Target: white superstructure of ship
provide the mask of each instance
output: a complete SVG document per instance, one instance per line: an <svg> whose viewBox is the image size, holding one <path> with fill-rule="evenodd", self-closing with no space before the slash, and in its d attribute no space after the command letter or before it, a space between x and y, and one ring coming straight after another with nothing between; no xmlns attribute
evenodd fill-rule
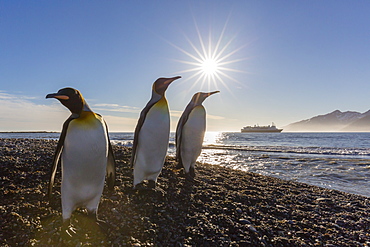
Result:
<svg viewBox="0 0 370 247"><path fill-rule="evenodd" d="M284 129L278 129L272 122L272 125L262 126L257 125L251 126L246 126L241 129L241 132L278 132L278 133L282 131Z"/></svg>

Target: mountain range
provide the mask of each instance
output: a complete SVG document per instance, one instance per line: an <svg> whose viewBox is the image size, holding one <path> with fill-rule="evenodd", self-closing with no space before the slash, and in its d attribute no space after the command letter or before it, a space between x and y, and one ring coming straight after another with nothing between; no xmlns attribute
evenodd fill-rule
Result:
<svg viewBox="0 0 370 247"><path fill-rule="evenodd" d="M332 112L324 115L319 115L308 119L293 123L283 127L284 131L301 131L324 132L335 132L339 131L348 132L370 132L370 110L366 112L362 113L351 111L341 112L340 110L336 110Z"/></svg>

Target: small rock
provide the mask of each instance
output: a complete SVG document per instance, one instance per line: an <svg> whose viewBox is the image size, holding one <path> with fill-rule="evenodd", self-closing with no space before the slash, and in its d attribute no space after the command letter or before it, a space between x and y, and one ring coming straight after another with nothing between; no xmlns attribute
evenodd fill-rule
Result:
<svg viewBox="0 0 370 247"><path fill-rule="evenodd" d="M248 230L249 230L256 233L258 232L256 228L252 225L248 225L247 228L248 226Z"/></svg>
<svg viewBox="0 0 370 247"><path fill-rule="evenodd" d="M240 220L239 218L239 223L242 224L251 224L251 222L249 220L241 218Z"/></svg>
<svg viewBox="0 0 370 247"><path fill-rule="evenodd" d="M321 202L331 202L333 201L329 198L317 198L316 201Z"/></svg>

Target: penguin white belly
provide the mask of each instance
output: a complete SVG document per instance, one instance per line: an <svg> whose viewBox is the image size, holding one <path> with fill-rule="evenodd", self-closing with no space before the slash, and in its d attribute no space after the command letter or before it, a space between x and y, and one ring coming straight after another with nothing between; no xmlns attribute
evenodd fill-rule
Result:
<svg viewBox="0 0 370 247"><path fill-rule="evenodd" d="M206 115L205 110L203 106L196 106L190 113L188 119L184 125L182 130L181 147L181 156L183 165L186 173L190 172L189 171L190 167L194 167L197 159L201 152L203 143L204 135L206 128Z"/></svg>
<svg viewBox="0 0 370 247"><path fill-rule="evenodd" d="M162 169L167 152L169 139L170 124L169 111L167 105L159 104L157 103L151 108L147 114L138 136L138 144L136 153L136 157L134 165L134 186L143 181L144 180L151 180L156 181Z"/></svg>
<svg viewBox="0 0 370 247"><path fill-rule="evenodd" d="M76 120L72 120L68 128L62 153L62 183L61 188L62 196L63 218L68 218L72 212L76 207L82 206L86 207L89 211L93 211L97 210L101 195L103 190L106 170L108 151L108 141L106 131L102 123L97 120L93 125L87 125L76 122Z"/></svg>

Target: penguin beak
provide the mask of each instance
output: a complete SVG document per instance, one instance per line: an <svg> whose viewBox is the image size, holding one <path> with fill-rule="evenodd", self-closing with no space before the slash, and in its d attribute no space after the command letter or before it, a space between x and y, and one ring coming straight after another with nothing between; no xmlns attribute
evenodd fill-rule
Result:
<svg viewBox="0 0 370 247"><path fill-rule="evenodd" d="M207 97L211 96L211 95L221 92L219 91L212 91L214 92L209 92Z"/></svg>
<svg viewBox="0 0 370 247"><path fill-rule="evenodd" d="M57 93L54 93L46 95L46 99L49 98L54 98L62 100L68 100L69 98L68 96L59 94Z"/></svg>
<svg viewBox="0 0 370 247"><path fill-rule="evenodd" d="M175 76L177 77L169 78L161 78L157 79L157 80L153 85L153 90L155 90L158 94L163 95L164 95L164 93L170 84L174 81L182 77L180 76Z"/></svg>
<svg viewBox="0 0 370 247"><path fill-rule="evenodd" d="M170 78L163 83L168 86L170 84L174 81L181 78L181 76L175 76L177 77Z"/></svg>

